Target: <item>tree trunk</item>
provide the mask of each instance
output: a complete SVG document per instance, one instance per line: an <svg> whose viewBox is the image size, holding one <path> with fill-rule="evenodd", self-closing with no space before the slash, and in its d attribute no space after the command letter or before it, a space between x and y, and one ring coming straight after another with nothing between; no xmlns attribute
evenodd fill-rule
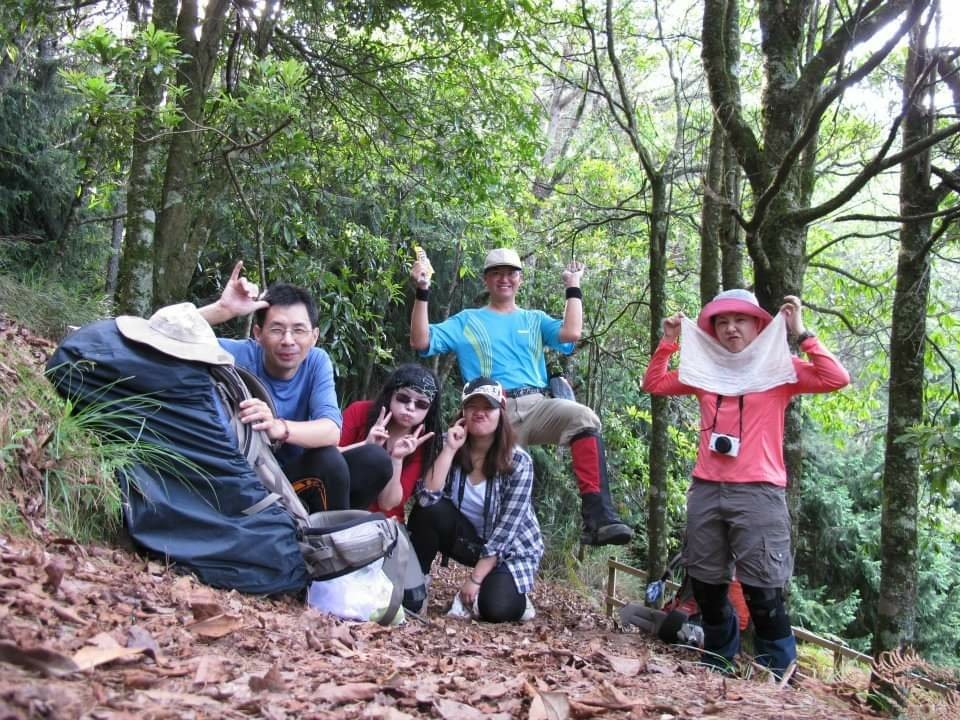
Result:
<svg viewBox="0 0 960 720"><path fill-rule="evenodd" d="M652 418L648 462L650 476L647 515L647 572L649 578L658 578L663 574L667 561L669 530L667 526L668 473L671 453L668 431L670 426L669 410L671 401L667 397L651 396L651 414ZM669 228L669 205L666 181L663 174L648 176L651 191L649 265L650 309L650 347L654 349L659 342L661 332L661 321L666 315L666 251Z"/></svg>
<svg viewBox="0 0 960 720"><path fill-rule="evenodd" d="M180 38L180 49L190 57L181 65L177 81L187 88L180 101L183 118L170 142L162 194L161 209L156 228L153 276L154 306L161 306L182 300L185 296L203 243L204 233L195 231L193 225L195 201L201 190L202 170L198 159L204 102L211 82L230 4L229 0L212 0L205 5L205 14L199 39L196 35L199 14L196 0L183 0L177 23L177 33Z"/></svg>
<svg viewBox="0 0 960 720"><path fill-rule="evenodd" d="M873 641L874 654L913 643L915 634L917 586L919 451L916 443L901 438L909 428L923 420L923 391L927 301L930 281L930 258L928 249L932 219L905 221L901 227L890 345L890 371L881 518L881 573L877 625ZM926 137L933 131L933 118L921 97L910 99L917 82L927 82L922 76L930 61L922 33L912 31L903 85L905 110L902 139L904 147ZM930 155L929 150L908 160L901 167L900 205L902 217L932 213L937 209L938 197L930 188Z"/></svg>
<svg viewBox="0 0 960 720"><path fill-rule="evenodd" d="M700 249L700 305L704 305L720 292L721 270L720 249L723 220L722 213L724 191L724 172L725 138L722 127L718 121L713 119L708 155L707 168L703 179L704 187L701 216Z"/></svg>
<svg viewBox="0 0 960 720"><path fill-rule="evenodd" d="M137 110L130 169L127 186L126 203L127 210L126 235L118 272L115 305L118 313L148 316L153 306L153 282L154 238L157 200L159 195L158 180L159 166L162 161L164 144L155 138L161 132L155 116L163 100L165 78L149 67L145 69L137 90L136 105ZM157 29L171 32L175 29L177 0L155 0L152 21Z"/></svg>
<svg viewBox="0 0 960 720"><path fill-rule="evenodd" d="M116 292L119 269L119 263L123 237L124 228L122 219L116 218L112 221L111 228L111 248L107 266L104 290L107 297L114 297Z"/></svg>
<svg viewBox="0 0 960 720"><path fill-rule="evenodd" d="M740 207L742 173L736 159L736 154L729 141L724 137L723 145L724 149L723 179L724 187L724 196L728 204L720 208L720 229L719 238L721 257L721 281L724 288L741 288L745 286L744 277L744 258L742 237L743 233L733 211Z"/></svg>

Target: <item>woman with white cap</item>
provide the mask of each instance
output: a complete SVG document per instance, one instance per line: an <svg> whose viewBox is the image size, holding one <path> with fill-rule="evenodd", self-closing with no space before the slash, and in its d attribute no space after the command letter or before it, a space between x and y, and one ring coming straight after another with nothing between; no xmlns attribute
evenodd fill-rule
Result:
<svg viewBox="0 0 960 720"><path fill-rule="evenodd" d="M492 622L514 621L532 617L532 605L528 600L544 549L539 525L532 507L533 464L529 455L515 443L514 435L505 411L505 396L501 385L488 377L479 377L463 386L461 414L443 437L443 448L425 477L407 526L423 572L427 574L437 553L443 553L472 569L459 590L459 597L464 607L476 607L480 618Z"/></svg>
<svg viewBox="0 0 960 720"><path fill-rule="evenodd" d="M739 628L726 594L734 572L741 583L754 626L756 660L779 675L796 659L796 647L782 592L792 573L793 561L790 543L790 521L785 495L787 476L783 453L785 409L794 396L803 393L824 393L842 388L851 380L846 370L803 325L800 299L787 295L776 319L760 306L752 292L740 288L722 292L704 307L695 326L680 313L663 320L663 336L644 375L643 388L656 395L696 395L700 408L700 439L692 482L687 494L687 524L683 557L703 619L705 662L726 665L739 651ZM794 335L807 360L790 355L786 335ZM668 370L669 361L681 349L680 369ZM684 349L678 342L684 328Z"/></svg>

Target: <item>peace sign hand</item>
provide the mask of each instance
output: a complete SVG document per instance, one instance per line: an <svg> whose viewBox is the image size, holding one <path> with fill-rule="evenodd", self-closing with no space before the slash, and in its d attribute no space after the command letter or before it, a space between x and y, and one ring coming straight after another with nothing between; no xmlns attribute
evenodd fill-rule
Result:
<svg viewBox="0 0 960 720"><path fill-rule="evenodd" d="M373 425L367 435L366 443L384 446L389 436L387 428L393 413L387 412L385 408L381 408L378 419Z"/></svg>
<svg viewBox="0 0 960 720"><path fill-rule="evenodd" d="M238 261L234 267L218 302L225 309L234 317L244 316L269 306L267 301L259 299L260 291L257 285L241 274L243 267L243 261Z"/></svg>
<svg viewBox="0 0 960 720"><path fill-rule="evenodd" d="M391 457L395 459L402 459L416 451L422 444L434 436L434 432L423 434L423 425L421 424L416 428L414 432L406 435L399 439L394 445L391 451Z"/></svg>

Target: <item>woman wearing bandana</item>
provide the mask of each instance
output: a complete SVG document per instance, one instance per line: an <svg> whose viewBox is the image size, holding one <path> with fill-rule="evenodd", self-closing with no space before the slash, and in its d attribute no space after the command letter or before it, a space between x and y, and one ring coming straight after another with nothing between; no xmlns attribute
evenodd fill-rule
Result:
<svg viewBox="0 0 960 720"><path fill-rule="evenodd" d="M439 389L437 379L432 371L417 364L400 365L388 378L376 399L352 402L343 412L340 447L343 451L369 444L381 446L388 452L392 463L392 474L385 484L356 482L351 485L351 507L359 508L366 507L404 521L404 506L412 495L417 483L432 464L439 451L440 437Z"/></svg>

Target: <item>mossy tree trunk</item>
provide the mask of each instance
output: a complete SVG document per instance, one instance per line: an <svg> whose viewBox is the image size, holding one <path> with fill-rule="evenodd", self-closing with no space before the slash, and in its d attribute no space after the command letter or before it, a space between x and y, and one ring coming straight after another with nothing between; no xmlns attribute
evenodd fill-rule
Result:
<svg viewBox="0 0 960 720"><path fill-rule="evenodd" d="M204 167L200 164L204 105L217 62L227 14L231 6L230 0L211 0L205 4L202 20L197 0L182 0L176 31L180 38L180 49L189 57L180 65L177 82L186 88L179 101L183 117L175 133L171 136L162 192L161 208L156 227L153 281L153 306L160 306L180 301L185 297L205 236L205 229L193 227L199 197L204 193Z"/></svg>
<svg viewBox="0 0 960 720"><path fill-rule="evenodd" d="M138 86L136 96L136 117L126 197L126 228L115 293L115 306L117 313L148 316L153 306L154 238L160 175L164 156L165 144L159 138L160 126L156 119L158 110L163 100L165 78L151 66L145 69ZM151 21L156 29L171 32L175 30L178 0L155 0Z"/></svg>
<svg viewBox="0 0 960 720"><path fill-rule="evenodd" d="M931 253L952 220L942 219L934 227L935 212L951 190L946 184L931 184L931 153L929 149L906 160L901 167L900 184L901 229L890 343L890 370L881 517L881 576L877 625L873 641L874 654L913 644L915 635L918 565L918 506L921 480L919 441L904 436L908 429L924 421L924 364ZM903 82L903 147L911 147L931 137L938 125L937 104L930 89L935 86L937 68L954 93L954 111L960 108L960 83L954 63L937 58L938 50L927 48L925 26L912 31Z"/></svg>

